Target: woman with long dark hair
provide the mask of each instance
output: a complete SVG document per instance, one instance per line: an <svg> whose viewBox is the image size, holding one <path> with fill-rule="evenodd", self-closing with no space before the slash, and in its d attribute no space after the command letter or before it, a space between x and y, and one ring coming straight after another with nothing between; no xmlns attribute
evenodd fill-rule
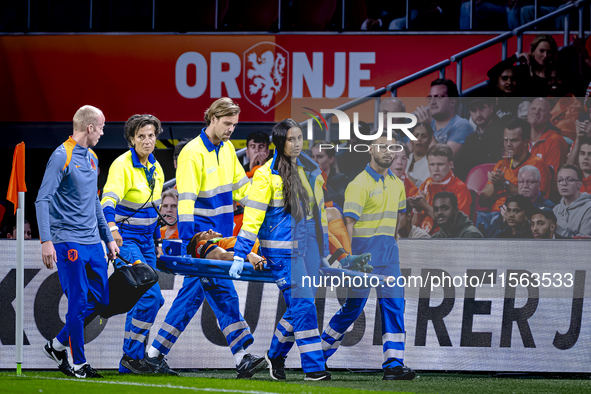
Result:
<svg viewBox="0 0 591 394"><path fill-rule="evenodd" d="M329 380L331 376L325 369L325 363L318 330L313 288L310 284L318 277L321 258L328 254L327 219L323 199L323 179L320 168L311 158L302 152L303 144L302 131L297 123L291 119L285 119L274 126L272 136L276 148L273 158L255 172L244 215L243 224L234 249L234 262L230 271L232 277L239 278L246 257L258 236L263 254L279 288L283 293L287 309L278 325L266 356L272 378L276 380L286 380L284 369L285 359L295 340L299 348L302 367L306 375L305 380Z"/></svg>

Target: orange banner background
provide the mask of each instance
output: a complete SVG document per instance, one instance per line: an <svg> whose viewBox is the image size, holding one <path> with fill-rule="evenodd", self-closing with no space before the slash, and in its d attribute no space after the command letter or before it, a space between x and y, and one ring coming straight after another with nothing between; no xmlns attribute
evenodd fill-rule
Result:
<svg viewBox="0 0 591 394"><path fill-rule="evenodd" d="M235 99L242 108L241 121L273 121L290 116L290 98L294 91L294 66L301 71L312 66L323 87L303 79L299 84L303 97L310 97L310 91L320 91L322 97L335 82L335 53L344 53L345 87L341 97L349 97L352 57L373 60L360 65L356 75L364 77L359 82L361 89L377 89L431 65L492 37L488 35L287 35L80 35L0 36L0 121L35 122L70 121L76 109L85 104L92 104L102 109L108 121L123 121L135 113L151 113L166 121L202 121L204 111L212 101L212 69L222 73L232 71L230 63L212 64L212 53L240 60L240 70L234 81L241 97ZM288 88L287 98L278 106L266 113L246 98L250 79L246 81L246 50L261 42L276 43L288 53L287 68L284 72L281 90L271 99L271 108ZM181 95L175 83L176 73L175 68L179 57L188 52L198 52L207 62L207 87L198 98L186 98ZM463 86L469 87L486 79L486 71L500 60L501 48L500 44L465 60ZM437 72L398 90L398 96L425 97L431 80L437 78ZM187 86L195 84L196 66L187 66ZM455 79L455 64L445 70L448 78ZM320 53L323 61L322 70L316 60L314 53ZM515 38L509 42L509 55L515 51ZM227 85L221 83L221 95L228 95ZM530 36L525 38L524 48L528 48Z"/></svg>

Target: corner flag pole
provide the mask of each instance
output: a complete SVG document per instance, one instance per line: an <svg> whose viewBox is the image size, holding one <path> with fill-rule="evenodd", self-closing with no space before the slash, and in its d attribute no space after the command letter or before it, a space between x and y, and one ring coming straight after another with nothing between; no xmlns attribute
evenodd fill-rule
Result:
<svg viewBox="0 0 591 394"><path fill-rule="evenodd" d="M25 192L18 192L18 197L17 222L16 231L17 229L16 272L16 355L15 359L17 366L17 376L22 374L23 351L24 315L24 305L23 301L24 297L24 220Z"/></svg>
<svg viewBox="0 0 591 394"><path fill-rule="evenodd" d="M14 204L17 221L16 231L17 243L16 258L16 325L15 329L16 347L16 352L15 359L17 366L17 375L22 375L24 323L23 325L24 309L24 227L25 192L27 191L25 181L25 145L22 141L16 147L14 152L11 175L7 193L7 200Z"/></svg>

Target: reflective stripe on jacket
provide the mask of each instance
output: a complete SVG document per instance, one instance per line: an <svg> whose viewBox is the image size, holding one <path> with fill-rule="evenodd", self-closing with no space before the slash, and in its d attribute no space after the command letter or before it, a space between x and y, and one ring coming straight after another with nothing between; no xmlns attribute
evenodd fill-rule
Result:
<svg viewBox="0 0 591 394"><path fill-rule="evenodd" d="M244 214L242 227L235 248L235 255L245 258L250 251L258 235L263 255L267 257L291 255L300 253L297 242L306 235L297 233L305 230L305 226L296 226L299 232L292 233L293 221L291 214L285 213L283 198L283 181L276 168L277 153L273 158L255 172ZM298 159L298 165L302 165L308 181L313 186L314 198L316 203L313 214L316 222L316 232L321 256L325 256L328 252L328 225L324 202L323 186L324 182L320 168L307 154L301 153Z"/></svg>

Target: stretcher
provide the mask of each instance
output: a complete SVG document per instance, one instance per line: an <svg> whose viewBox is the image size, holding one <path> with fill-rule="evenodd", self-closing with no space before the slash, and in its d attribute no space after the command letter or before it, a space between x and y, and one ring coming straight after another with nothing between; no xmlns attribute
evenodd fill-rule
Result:
<svg viewBox="0 0 591 394"><path fill-rule="evenodd" d="M163 255L157 260L157 269L166 273L181 275L200 276L222 279L274 283L275 281L270 270L267 267L260 271L256 271L252 265L246 261L239 279L230 278L229 271L232 265L232 261L213 260L198 258L194 258L189 255L181 255L181 242L177 240L163 240ZM364 284L371 283L371 286L383 286L386 280L384 276L337 268L323 267L319 270L321 274L329 277L327 281L330 286L331 281L330 277L333 276L340 278L349 277L353 278L358 277L364 281ZM353 286L358 287L356 284L359 280L353 282Z"/></svg>
<svg viewBox="0 0 591 394"><path fill-rule="evenodd" d="M212 278L272 283L276 282L274 281L271 271L267 268L257 272L249 261L245 261L243 269L239 279L230 278L229 271L233 262L229 261L194 258L189 255L181 255L181 242L176 240L163 240L163 255L157 260L157 269L164 272L172 274L209 277Z"/></svg>

